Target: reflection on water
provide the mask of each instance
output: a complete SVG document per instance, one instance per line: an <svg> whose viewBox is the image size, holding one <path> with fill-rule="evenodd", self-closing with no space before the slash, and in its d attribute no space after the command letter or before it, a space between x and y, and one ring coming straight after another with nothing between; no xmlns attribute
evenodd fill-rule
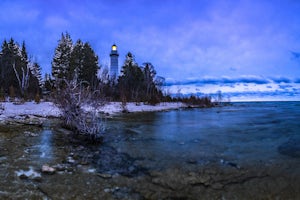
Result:
<svg viewBox="0 0 300 200"><path fill-rule="evenodd" d="M120 152L127 152L135 157L145 157L147 159L156 161L157 166L183 165L186 160L194 159L199 161L204 159L212 161L215 160L227 159L237 162L258 162L261 160L280 160L289 159L282 155L278 151L278 146L287 141L292 137L299 137L300 129L300 115L299 102L277 103L236 103L232 106L219 108L205 109L197 109L154 113L138 114L130 114L118 121L114 120L108 125L114 128L110 130L125 138L117 143L112 143Z"/></svg>
<svg viewBox="0 0 300 200"><path fill-rule="evenodd" d="M40 153L41 151L40 157L43 158L51 159L53 157L52 153L53 155L52 148L52 134L51 130L43 130L41 134L41 141L39 147Z"/></svg>

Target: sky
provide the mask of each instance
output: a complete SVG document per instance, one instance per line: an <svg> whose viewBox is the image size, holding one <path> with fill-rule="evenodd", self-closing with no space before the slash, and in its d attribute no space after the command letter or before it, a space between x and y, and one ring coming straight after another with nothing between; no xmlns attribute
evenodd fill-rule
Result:
<svg viewBox="0 0 300 200"><path fill-rule="evenodd" d="M138 63L151 62L155 67L157 74L166 78L168 90L172 93L180 91L187 93L206 90L208 94L220 90L234 94L239 91L245 91L268 92L273 95L281 91L300 99L300 1L295 0L158 0L48 0L0 0L0 40L13 38L20 43L25 40L28 52L41 66L44 73L51 73L51 61L53 57L55 48L62 33L67 31L75 43L79 39L89 42L99 57L99 63L103 66L109 66L109 55L112 44L116 43L120 55L119 59L120 67L123 63L127 52L132 52Z"/></svg>

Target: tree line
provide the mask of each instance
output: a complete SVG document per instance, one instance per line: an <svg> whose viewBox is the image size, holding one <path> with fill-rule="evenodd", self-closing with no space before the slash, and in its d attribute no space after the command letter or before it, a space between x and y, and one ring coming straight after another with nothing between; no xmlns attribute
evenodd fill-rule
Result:
<svg viewBox="0 0 300 200"><path fill-rule="evenodd" d="M70 81L76 81L75 85L79 85L91 93L94 100L130 102L143 102L151 104L155 104L164 101L177 101L198 102L205 102L205 104L210 104L210 98L203 99L194 97L189 99L175 99L163 94L162 89L165 79L157 75L154 67L150 62L146 62L140 65L135 61L134 55L130 52L126 54L119 77L109 77L109 69L104 67L99 64L99 58L90 44L79 39L74 43L69 33L62 33L54 52L51 64L51 74L45 74L44 80L42 78L41 67L37 62L32 60L28 55L24 41L21 46L12 38L8 41L4 40L1 47L0 56L0 100L8 97L13 98L18 97L26 100L31 99L39 99L41 95L51 99L58 97L59 93L64 90Z"/></svg>
<svg viewBox="0 0 300 200"><path fill-rule="evenodd" d="M29 98L33 98L41 93L42 81L41 69L40 65L36 62L31 60L28 55L26 48L25 42L20 45L11 38L10 41L4 40L1 47L0 56L0 99L4 100L4 98L8 96L12 98L16 97Z"/></svg>
<svg viewBox="0 0 300 200"><path fill-rule="evenodd" d="M29 99L33 99L38 95L47 94L48 96L59 90L64 89L65 82L69 82L75 80L81 83L84 87L88 87L90 91L94 91L99 97L109 100L120 101L139 101L158 102L163 97L160 87L164 78L156 77L156 72L153 65L148 62L140 66L136 63L133 55L129 52L126 56L124 63L122 67L121 74L116 80L115 77L109 77L109 70L102 67L99 63L99 59L92 47L88 42L84 42L78 39L74 44L69 33L62 33L54 54L51 64L51 74L45 74L44 81L42 78L41 66L30 58L27 52L25 42L20 45L12 38L8 41L4 40L1 47L0 56L0 97L3 101L5 97ZM102 73L99 75L100 68Z"/></svg>
<svg viewBox="0 0 300 200"><path fill-rule="evenodd" d="M52 62L52 71L51 76L46 74L45 89L50 92L56 91L64 88L65 82L74 80L93 91L95 98L101 98L110 101L120 101L125 102L129 101L146 102L153 104L163 100L163 94L161 88L164 80L162 77L156 76L156 72L153 65L149 62L147 62L140 66L136 63L133 53L128 52L121 68L121 73L119 77L109 77L109 70L99 65L99 59L89 43L87 42L83 43L80 39L74 44L69 34L63 32L56 48ZM101 68L101 75L98 74Z"/></svg>

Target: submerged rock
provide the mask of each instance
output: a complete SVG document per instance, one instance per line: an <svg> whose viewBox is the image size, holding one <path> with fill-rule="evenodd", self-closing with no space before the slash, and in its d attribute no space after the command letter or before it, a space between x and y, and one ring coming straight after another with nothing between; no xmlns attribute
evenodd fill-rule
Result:
<svg viewBox="0 0 300 200"><path fill-rule="evenodd" d="M300 138L292 137L294 138L291 138L286 142L279 146L278 149L279 153L281 153L281 154L295 158L299 158L300 156Z"/></svg>
<svg viewBox="0 0 300 200"><path fill-rule="evenodd" d="M104 179L108 179L112 178L112 175L110 174L100 173L96 174L100 177Z"/></svg>
<svg viewBox="0 0 300 200"><path fill-rule="evenodd" d="M48 165L43 165L41 171L43 172L41 173L50 174L54 174L56 170L55 168L51 167Z"/></svg>
<svg viewBox="0 0 300 200"><path fill-rule="evenodd" d="M131 157L127 154L125 153L121 153L115 150L114 148L110 147L102 147L100 150L99 154L95 155L93 161L93 162L96 166L97 172L101 174L108 174L112 175L119 174L123 176L132 177L138 176L147 173L147 169L144 168L138 165L134 165L135 159Z"/></svg>
<svg viewBox="0 0 300 200"><path fill-rule="evenodd" d="M25 136L32 137L36 137L40 134L37 133L35 133L28 131L24 131Z"/></svg>
<svg viewBox="0 0 300 200"><path fill-rule="evenodd" d="M16 172L17 176L21 179L29 179L37 181L41 181L41 174L35 171L31 168L30 169L26 171L22 170Z"/></svg>

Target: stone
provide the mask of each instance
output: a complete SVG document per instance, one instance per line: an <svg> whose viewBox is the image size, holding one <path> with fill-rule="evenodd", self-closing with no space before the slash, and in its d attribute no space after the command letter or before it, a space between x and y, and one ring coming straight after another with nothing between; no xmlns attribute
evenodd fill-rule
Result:
<svg viewBox="0 0 300 200"><path fill-rule="evenodd" d="M219 190L223 189L224 185L220 183L215 183L211 185L212 188L218 190Z"/></svg>
<svg viewBox="0 0 300 200"><path fill-rule="evenodd" d="M111 192L111 189L107 188L106 189L105 187L104 192L107 193Z"/></svg>
<svg viewBox="0 0 300 200"><path fill-rule="evenodd" d="M204 174L200 176L199 175L198 181L203 184L207 184L210 180L212 178L208 175Z"/></svg>
<svg viewBox="0 0 300 200"><path fill-rule="evenodd" d="M72 157L68 157L67 160L68 163L73 164L75 163L75 161Z"/></svg>
<svg viewBox="0 0 300 200"><path fill-rule="evenodd" d="M37 181L39 181L40 183L41 179L41 174L35 171L31 168L27 171L21 170L17 172L16 172L18 177L21 179L29 179Z"/></svg>
<svg viewBox="0 0 300 200"><path fill-rule="evenodd" d="M67 170L67 166L62 164L57 164L56 166L55 164L55 169L58 171L63 171Z"/></svg>
<svg viewBox="0 0 300 200"><path fill-rule="evenodd" d="M24 131L25 136L33 137L37 137L39 134L38 133L34 133L29 131Z"/></svg>
<svg viewBox="0 0 300 200"><path fill-rule="evenodd" d="M197 160L191 159L190 159L186 161L186 163L191 164L197 164Z"/></svg>
<svg viewBox="0 0 300 200"><path fill-rule="evenodd" d="M52 167L51 167L48 165L43 165L42 167L42 171L41 169L42 173L48 174L52 174L51 175L55 173L56 169Z"/></svg>
<svg viewBox="0 0 300 200"><path fill-rule="evenodd" d="M112 178L112 175L110 174L100 173L96 174L100 177L104 179L108 179Z"/></svg>

